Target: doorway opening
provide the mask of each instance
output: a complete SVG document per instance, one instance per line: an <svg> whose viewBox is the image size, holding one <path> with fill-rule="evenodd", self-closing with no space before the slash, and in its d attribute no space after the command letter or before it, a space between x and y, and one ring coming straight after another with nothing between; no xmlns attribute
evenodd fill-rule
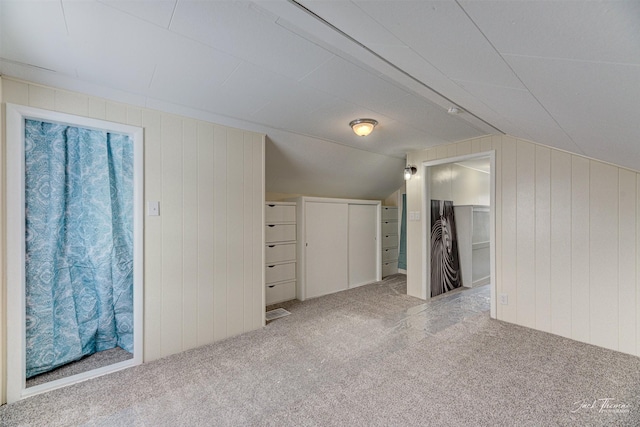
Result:
<svg viewBox="0 0 640 427"><path fill-rule="evenodd" d="M7 368L7 403L142 363L142 255L143 138L141 128L17 105L7 104L7 224Z"/></svg>
<svg viewBox="0 0 640 427"><path fill-rule="evenodd" d="M491 151L423 163L424 188L423 199L423 236L425 259L423 263L423 295L430 298L449 292L460 292L464 289L477 289L487 285L490 304L490 313L492 318L496 318L495 278L495 153Z"/></svg>

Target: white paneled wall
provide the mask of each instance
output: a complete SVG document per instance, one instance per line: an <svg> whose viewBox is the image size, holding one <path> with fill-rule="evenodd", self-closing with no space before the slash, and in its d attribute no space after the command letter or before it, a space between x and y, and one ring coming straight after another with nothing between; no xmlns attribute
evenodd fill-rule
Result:
<svg viewBox="0 0 640 427"><path fill-rule="evenodd" d="M426 161L492 150L496 152L496 258L496 294L508 293L508 305L497 304L497 319L514 323L631 354L640 355L640 191L640 176L637 172L506 136L491 136L438 147L409 154L408 163L420 165ZM408 293L425 298L422 263L425 259L421 222L409 221L408 226ZM420 166L417 175L407 183L408 210L422 210L423 184ZM422 214L422 220L427 221L429 217Z"/></svg>
<svg viewBox="0 0 640 427"><path fill-rule="evenodd" d="M160 200L160 217L145 217L144 360L148 361L261 327L264 321L263 240L264 166L264 135L225 127L157 111L120 104L93 97L6 78L1 78L2 101L144 127L145 136L145 200ZM6 361L2 358L3 380ZM4 160L0 167L4 171ZM0 349L4 348L4 337Z"/></svg>
<svg viewBox="0 0 640 427"><path fill-rule="evenodd" d="M455 164L449 164L437 165L430 168L431 174L430 184L431 198L439 200L449 200L453 201L454 205L488 205L490 197L490 175L480 171L459 165Z"/></svg>

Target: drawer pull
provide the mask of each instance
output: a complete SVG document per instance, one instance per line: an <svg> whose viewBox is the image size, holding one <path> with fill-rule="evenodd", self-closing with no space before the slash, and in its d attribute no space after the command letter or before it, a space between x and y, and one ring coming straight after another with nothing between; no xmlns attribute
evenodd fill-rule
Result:
<svg viewBox="0 0 640 427"><path fill-rule="evenodd" d="M273 288L276 286L274 285L268 285L269 288Z"/></svg>
<svg viewBox="0 0 640 427"><path fill-rule="evenodd" d="M276 266L274 265L271 265L266 267L270 268L274 268Z"/></svg>
<svg viewBox="0 0 640 427"><path fill-rule="evenodd" d="M269 207L275 207L275 204L268 204Z"/></svg>
<svg viewBox="0 0 640 427"><path fill-rule="evenodd" d="M277 245L268 245L269 248L272 248L276 246Z"/></svg>
<svg viewBox="0 0 640 427"><path fill-rule="evenodd" d="M268 227L275 227L275 224L269 224Z"/></svg>

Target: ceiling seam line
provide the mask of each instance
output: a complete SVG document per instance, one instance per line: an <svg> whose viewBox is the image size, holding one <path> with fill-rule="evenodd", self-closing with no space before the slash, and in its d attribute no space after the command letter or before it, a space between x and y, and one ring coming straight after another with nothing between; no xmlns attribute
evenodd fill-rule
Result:
<svg viewBox="0 0 640 427"><path fill-rule="evenodd" d="M375 57L394 69L435 94L445 100L455 105L460 106L459 103L455 102L449 98L412 75L377 53L348 34L338 28L329 22L301 4L296 0L286 0L328 27L357 45ZM506 134L505 132L463 107L460 107L466 112L478 120L502 134Z"/></svg>
<svg viewBox="0 0 640 427"><path fill-rule="evenodd" d="M178 4L178 0L176 0L173 8L169 22L167 26L167 30L170 30L173 19L174 19Z"/></svg>
<svg viewBox="0 0 640 427"><path fill-rule="evenodd" d="M67 35L68 36L70 36L69 29L67 21L66 14L64 8L64 4L62 0L60 0L60 5L64 22Z"/></svg>

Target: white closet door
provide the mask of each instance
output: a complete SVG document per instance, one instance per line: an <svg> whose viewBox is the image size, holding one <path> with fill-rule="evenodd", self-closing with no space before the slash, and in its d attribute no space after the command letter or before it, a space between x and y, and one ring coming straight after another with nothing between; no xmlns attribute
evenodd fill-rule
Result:
<svg viewBox="0 0 640 427"><path fill-rule="evenodd" d="M349 221L348 225L349 235L349 264L349 288L375 282L377 277L377 246L376 242L378 218L377 217L377 206L373 205L363 205L349 204Z"/></svg>
<svg viewBox="0 0 640 427"><path fill-rule="evenodd" d="M347 242L348 232L348 205L343 203L328 203L306 202L305 207L305 233L306 237L305 246L306 254L305 258L306 262L305 298L311 298L343 290L348 288L348 246Z"/></svg>

